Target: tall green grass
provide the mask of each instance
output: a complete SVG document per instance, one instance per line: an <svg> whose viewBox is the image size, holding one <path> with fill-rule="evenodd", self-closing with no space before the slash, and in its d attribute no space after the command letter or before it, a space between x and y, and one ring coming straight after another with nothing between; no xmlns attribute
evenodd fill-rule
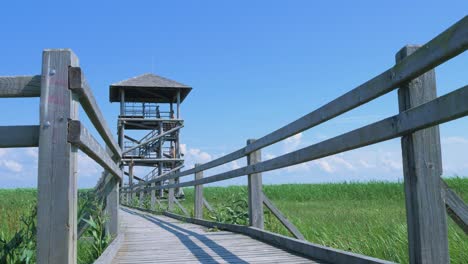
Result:
<svg viewBox="0 0 468 264"><path fill-rule="evenodd" d="M37 202L37 189L0 189L0 263L10 264L23 263L35 263L35 230L36 217L35 210ZM110 241L111 238L102 232L106 217L102 215L102 209L94 194L88 190L80 190L78 203L79 207L78 214L78 219L89 219L90 226L86 232L78 241L78 264L84 264L93 263L95 259L99 256Z"/></svg>
<svg viewBox="0 0 468 264"><path fill-rule="evenodd" d="M266 185L262 188L265 193L310 242L384 259L400 263L408 263L408 247L404 192L403 183L375 182L367 183L302 184ZM215 209L217 215L234 201L247 198L246 186L230 186L228 187L204 187L204 196ZM449 242L449 247L452 263L467 263L468 257L468 238L460 229L448 218ZM454 190L466 201L468 197L468 178L451 178L446 180L449 186ZM265 207L265 228L270 231L291 236L276 218ZM186 199L181 203L193 214L193 188L185 188ZM205 210L204 215L205 219L212 220L212 216ZM176 207L177 214L182 212Z"/></svg>

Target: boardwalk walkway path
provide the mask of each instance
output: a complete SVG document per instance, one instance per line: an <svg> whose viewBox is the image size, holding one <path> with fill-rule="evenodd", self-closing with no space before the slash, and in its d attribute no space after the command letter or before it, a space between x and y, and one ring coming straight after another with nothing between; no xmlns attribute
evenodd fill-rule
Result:
<svg viewBox="0 0 468 264"><path fill-rule="evenodd" d="M165 216L147 214L125 208L121 208L120 215L121 230L125 238L122 245L112 263L229 263L320 263L301 256L295 255L283 250L256 240L244 235L224 231L212 232L204 227L179 221Z"/></svg>

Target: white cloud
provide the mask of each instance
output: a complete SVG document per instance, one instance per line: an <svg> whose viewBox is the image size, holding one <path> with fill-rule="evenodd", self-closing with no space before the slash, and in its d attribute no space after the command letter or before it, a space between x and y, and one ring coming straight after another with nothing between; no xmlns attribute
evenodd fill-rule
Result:
<svg viewBox="0 0 468 264"><path fill-rule="evenodd" d="M186 165L192 166L197 163L205 163L212 160L212 155L199 149L195 148L187 148L186 144L182 144L180 145L181 151L184 155L184 157Z"/></svg>
<svg viewBox="0 0 468 264"><path fill-rule="evenodd" d="M8 150L6 149L0 148L0 157L1 157L7 154Z"/></svg>
<svg viewBox="0 0 468 264"><path fill-rule="evenodd" d="M298 149L301 144L303 133L301 132L284 140L284 151L287 153Z"/></svg>
<svg viewBox="0 0 468 264"><path fill-rule="evenodd" d="M27 155L36 159L38 158L38 148L27 148L26 151L26 155Z"/></svg>
<svg viewBox="0 0 468 264"><path fill-rule="evenodd" d="M455 136L451 136L453 137L448 137L442 138L442 143L445 144L468 144L468 139L467 139L463 137Z"/></svg>
<svg viewBox="0 0 468 264"><path fill-rule="evenodd" d="M23 166L19 163L13 160L0 160L0 166L3 167L8 170L12 172L16 172L17 173L22 171L23 170Z"/></svg>

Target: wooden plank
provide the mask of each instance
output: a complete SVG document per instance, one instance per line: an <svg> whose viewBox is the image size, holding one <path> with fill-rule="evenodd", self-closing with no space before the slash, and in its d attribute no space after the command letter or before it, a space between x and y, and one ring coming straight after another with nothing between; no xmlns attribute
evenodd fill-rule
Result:
<svg viewBox="0 0 468 264"><path fill-rule="evenodd" d="M35 75L33 76L0 76L0 98L28 97L39 97L41 94L41 75Z"/></svg>
<svg viewBox="0 0 468 264"><path fill-rule="evenodd" d="M111 149L115 156L119 158L122 156L120 148L117 143L114 139L105 119L88 84L80 67L69 67L69 88L74 92L78 94L80 102L84 110L92 123L105 142Z"/></svg>
<svg viewBox="0 0 468 264"><path fill-rule="evenodd" d="M194 198L194 218L201 219L203 219L203 199L204 201L203 194L203 185L195 185L194 187L195 191ZM195 177L194 175L195 180L202 179L203 177L203 171L202 171L195 173ZM198 162L195 166L199 166Z"/></svg>
<svg viewBox="0 0 468 264"><path fill-rule="evenodd" d="M423 130L416 131L411 134L404 135L401 140L403 156L403 166L408 236L410 263L449 263L447 228L445 209L440 192L440 177L442 173L442 164L439 129L437 125ZM399 105L400 112L419 106L436 98L435 71L431 70L403 85L398 91ZM418 50L419 46L406 46L397 53L396 57L397 63Z"/></svg>
<svg viewBox="0 0 468 264"><path fill-rule="evenodd" d="M59 50L43 50L42 67L40 110L40 126L38 172L38 204L37 227L37 264L76 264L77 256L77 169L76 165L78 148L68 143L67 139L68 131L68 120L78 118L78 103L76 99L68 88L68 66L78 66L78 58L69 48Z"/></svg>
<svg viewBox="0 0 468 264"><path fill-rule="evenodd" d="M189 181L177 184L177 187L181 187L192 186L196 184L205 184L233 178L254 173L263 172L286 167L325 157L342 152L373 144L402 136L409 133L456 119L468 115L468 86L459 89L438 98L434 100L396 115L341 135L278 157L249 166L247 166L194 181ZM176 186L175 184L170 184L158 188L172 188Z"/></svg>
<svg viewBox="0 0 468 264"><path fill-rule="evenodd" d="M248 207L249 221L249 225L260 229L264 228L263 202L262 189L262 173L254 173L252 174L248 174ZM252 166L261 161L261 150L257 150L252 152L247 155L247 162L248 166ZM252 144L256 139L247 139L247 145Z"/></svg>
<svg viewBox="0 0 468 264"><path fill-rule="evenodd" d="M169 188L168 193L168 210L171 211L174 209L174 203L176 199L175 198L174 188ZM169 180L169 184L174 184L174 179L170 179L172 180Z"/></svg>
<svg viewBox="0 0 468 264"><path fill-rule="evenodd" d="M122 180L115 177L108 171L106 169L103 173L103 175L107 180L105 184L104 192L105 196L105 207L104 209L105 213L109 218L105 226L106 233L114 237L118 236L119 230L119 185ZM112 151L110 147L106 145L106 151L108 155L112 156ZM113 160L114 162L118 162L118 157L114 157Z"/></svg>
<svg viewBox="0 0 468 264"><path fill-rule="evenodd" d="M78 147L86 154L104 168L110 172L120 180L122 179L122 171L119 167L107 153L104 149L84 126L77 120L69 120L68 138L68 142Z"/></svg>
<svg viewBox="0 0 468 264"><path fill-rule="evenodd" d="M273 203L273 202L269 200L267 196L263 193L262 192L263 198L263 202L265 205L275 216L291 234L296 238L300 240L306 240L304 236L302 234L297 228L294 224L291 223Z"/></svg>
<svg viewBox="0 0 468 264"><path fill-rule="evenodd" d="M444 202L445 200L446 209L448 214L461 229L468 235L468 207L460 197L448 187L448 185L440 178L441 184L441 192Z"/></svg>
<svg viewBox="0 0 468 264"><path fill-rule="evenodd" d="M365 264L369 263L389 264L393 262L383 260L332 248L319 245L269 232L258 228L239 225L228 224L220 223L199 219L190 218L168 212L163 212L163 215L182 221L199 225L211 228L216 228L246 235L263 242L309 257L325 261L331 263L342 264Z"/></svg>
<svg viewBox="0 0 468 264"><path fill-rule="evenodd" d="M28 147L37 147L39 143L39 125L28 125L26 126L0 126L0 148L7 148Z"/></svg>
<svg viewBox="0 0 468 264"><path fill-rule="evenodd" d="M368 102L397 88L404 83L445 62L468 49L468 16L465 17L424 45L421 49L407 57L396 65L334 100L302 117L269 134L262 137L253 144L201 165L197 168L193 168L171 176L171 178L180 177L194 174L195 172L207 170L238 159L243 158L246 154L273 144L301 132L325 122L337 116Z"/></svg>

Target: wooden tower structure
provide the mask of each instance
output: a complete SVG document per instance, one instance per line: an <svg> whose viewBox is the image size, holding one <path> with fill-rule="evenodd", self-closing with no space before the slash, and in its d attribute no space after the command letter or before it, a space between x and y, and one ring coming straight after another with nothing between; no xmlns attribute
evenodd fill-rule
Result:
<svg viewBox="0 0 468 264"><path fill-rule="evenodd" d="M120 114L118 118L118 143L122 150L122 164L125 174L129 176L128 185L133 186L134 180L147 181L172 173L180 171L184 164L183 155L180 150L180 130L183 126L183 121L180 114L180 105L191 91L191 87L154 74L145 74L110 85L110 91L109 96L110 102L120 102ZM134 166L145 166L153 168L148 174L142 177L135 176L133 172ZM183 195L182 190L175 189L176 198ZM162 189L157 195L164 196Z"/></svg>

